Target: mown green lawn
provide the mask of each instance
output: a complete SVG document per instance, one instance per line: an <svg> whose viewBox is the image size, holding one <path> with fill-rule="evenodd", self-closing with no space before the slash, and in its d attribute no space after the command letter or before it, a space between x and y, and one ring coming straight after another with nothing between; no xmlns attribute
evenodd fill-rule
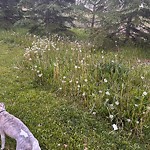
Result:
<svg viewBox="0 0 150 150"><path fill-rule="evenodd" d="M22 71L21 61L23 58L24 44L20 45L13 42L9 42L3 41L1 36L0 47L0 96L1 102L5 103L7 111L19 118L26 124L35 136L39 141L42 150L61 150L65 149L72 150L134 150L150 150L150 133L149 129L145 130L145 135L141 140L137 137L131 138L124 132L114 131L105 119L89 113L86 109L81 107L73 101L63 98L57 96L49 91L35 86L32 81L28 72ZM6 150L15 150L15 141L7 137L6 142Z"/></svg>

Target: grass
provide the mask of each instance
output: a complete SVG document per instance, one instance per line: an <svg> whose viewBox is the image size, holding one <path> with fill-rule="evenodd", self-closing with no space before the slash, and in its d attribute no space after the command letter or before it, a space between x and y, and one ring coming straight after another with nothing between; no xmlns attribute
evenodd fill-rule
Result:
<svg viewBox="0 0 150 150"><path fill-rule="evenodd" d="M36 36L31 47L26 48L24 63L25 69L29 70L32 77L32 79L37 86L41 86L48 89L57 94L57 96L65 97L69 97L69 99L73 100L90 110L91 113L102 111L99 115L103 115L110 118L111 123L120 128L126 129L133 132L137 134L142 134L143 127L147 124L147 121L149 117L149 95L148 91L149 87L149 79L148 77L150 73L148 70L149 66L144 64L140 63L141 65L138 64L138 60L139 50L133 50L136 52L131 61L127 56L127 50L125 51L126 55L122 53L116 53L100 51L95 51L93 47L90 43L74 41L74 42L54 36L49 39L42 39Z"/></svg>
<svg viewBox="0 0 150 150"><path fill-rule="evenodd" d="M1 101L5 102L7 110L22 120L29 128L38 140L39 140L42 150L47 150L51 149L56 150L61 150L66 149L70 150L74 149L79 150L86 150L87 148L90 150L115 150L119 149L130 150L144 150L142 149L148 150L150 146L149 142L150 136L149 128L149 124L145 125L143 132L145 135L142 140L137 137L131 138L128 132L124 131L113 131L111 126L107 119L96 110L94 110L98 112L96 114L88 110L87 107L83 107L79 101L75 101L72 96L64 96L63 92L61 93L58 94L55 90L61 86L56 87L61 83L56 83L54 89L50 86L38 84L37 79L35 85L35 76L28 70L24 70L24 63L22 64L23 57L24 53L24 49L30 46L32 41L34 37L30 36L29 37L24 34L20 30L17 34L18 38L15 39L11 32L2 32L0 35L0 48L1 46L0 54L0 85L0 95ZM8 138L6 142L6 149L11 150L15 149L15 143L12 139ZM108 65L105 66L106 63L104 63L104 71L106 70ZM61 79L67 74L63 73L65 74L61 74ZM55 56L54 52L51 54ZM66 61L66 58L62 59ZM90 105L90 107L94 105Z"/></svg>
<svg viewBox="0 0 150 150"><path fill-rule="evenodd" d="M89 31L87 30L75 28L71 28L73 29L69 29L76 35L76 39L81 40L87 40L89 35Z"/></svg>

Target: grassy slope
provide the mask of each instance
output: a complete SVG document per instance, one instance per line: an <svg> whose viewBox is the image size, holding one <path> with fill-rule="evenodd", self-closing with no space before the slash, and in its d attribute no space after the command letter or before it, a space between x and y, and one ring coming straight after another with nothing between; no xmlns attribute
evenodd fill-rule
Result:
<svg viewBox="0 0 150 150"><path fill-rule="evenodd" d="M58 98L53 94L48 91L45 91L41 89L35 88L30 80L30 75L21 72L21 71L14 68L19 63L22 58L23 52L23 47L19 46L14 43L5 43L1 41L0 44L0 65L0 95L1 101L5 102L7 110L19 118L26 123L35 136L39 140L42 150L47 150L51 149L56 150L66 149L71 150L82 150L86 147L91 150L115 150L119 149L130 150L135 150L139 149L143 150L148 150L150 145L149 144L148 136L142 141L135 139L133 140L129 139L125 136L121 135L117 132L110 132L112 131L103 118L96 119L95 116L90 114L75 104L73 104L62 98ZM15 143L11 138L6 141L7 150L15 150ZM64 144L69 145L65 148Z"/></svg>

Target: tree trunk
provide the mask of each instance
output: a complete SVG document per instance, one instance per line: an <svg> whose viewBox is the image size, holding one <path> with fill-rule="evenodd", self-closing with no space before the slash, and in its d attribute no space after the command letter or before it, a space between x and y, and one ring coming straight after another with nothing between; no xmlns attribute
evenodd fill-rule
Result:
<svg viewBox="0 0 150 150"><path fill-rule="evenodd" d="M94 28L95 22L95 17L96 5L93 6L93 10L92 13L93 11L92 15L91 28Z"/></svg>
<svg viewBox="0 0 150 150"><path fill-rule="evenodd" d="M125 32L126 36L124 43L125 43L129 40L131 28L132 17L131 15L128 19L126 29L126 34Z"/></svg>

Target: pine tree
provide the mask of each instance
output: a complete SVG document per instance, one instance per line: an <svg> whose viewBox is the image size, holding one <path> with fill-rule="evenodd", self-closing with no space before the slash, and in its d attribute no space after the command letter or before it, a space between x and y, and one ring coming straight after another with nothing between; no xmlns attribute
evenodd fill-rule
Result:
<svg viewBox="0 0 150 150"><path fill-rule="evenodd" d="M108 0L107 3L107 7L106 11L101 14L101 23L100 25L91 36L92 36L92 38L95 42L95 44L99 43L97 47L104 45L111 45L110 47L114 46L118 46L118 44L126 44L128 43L149 45L150 41L150 1L148 0L131 0L133 1L127 0Z"/></svg>
<svg viewBox="0 0 150 150"><path fill-rule="evenodd" d="M0 22L1 26L3 26L7 27L15 22L16 21L20 19L20 17L21 17L17 7L17 5L19 1L20 0L0 0ZM6 25L7 23L7 26Z"/></svg>
<svg viewBox="0 0 150 150"><path fill-rule="evenodd" d="M45 31L46 32L48 31L57 32L61 30L66 30L67 28L67 24L72 24L72 22L73 18L68 15L70 13L68 13L71 9L71 4L75 2L74 0L37 0L38 1L33 0L29 1L30 0L22 0L20 3L21 8L23 7L25 11L24 12L24 16L32 21L36 22L35 23L32 27L32 31L38 30L40 29Z"/></svg>
<svg viewBox="0 0 150 150"><path fill-rule="evenodd" d="M114 23L111 29L113 29L113 30L109 35L110 37L114 37L114 36L118 37L126 43L126 42L130 40L134 42L134 43L145 42L149 43L150 41L150 1L148 0L131 0L133 1L125 0L121 0L119 1L115 1L119 3L116 3L115 12L118 16L118 20ZM114 27L115 25L115 29Z"/></svg>
<svg viewBox="0 0 150 150"><path fill-rule="evenodd" d="M79 11L80 12L81 11L82 13L81 14L83 15L77 16L78 21L82 22L81 21L83 20L87 22L86 23L88 24L88 27L94 28L96 26L97 28L100 24L99 25L101 18L98 16L102 14L101 13L105 11L106 7L107 0L79 0L81 1L77 1L76 5L78 6L76 10L77 15Z"/></svg>

